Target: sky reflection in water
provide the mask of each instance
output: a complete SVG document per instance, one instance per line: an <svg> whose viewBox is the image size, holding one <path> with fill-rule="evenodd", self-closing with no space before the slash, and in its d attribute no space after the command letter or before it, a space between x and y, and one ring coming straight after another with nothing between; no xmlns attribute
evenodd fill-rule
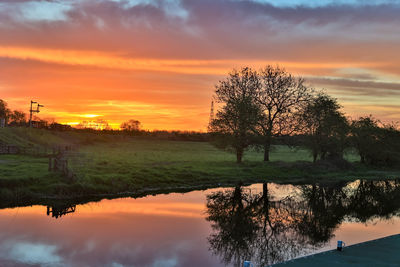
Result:
<svg viewBox="0 0 400 267"><path fill-rule="evenodd" d="M247 188L225 189L216 189L192 192L183 194L177 193L134 199L128 198L108 200L76 206L76 211L57 218L51 216L61 208L51 207L49 216L45 206L35 206L0 210L0 265L81 266L211 266L240 265L245 258L251 258L254 262L271 263L276 260L334 248L337 239L345 240L348 245L397 233L400 228L399 212L397 206L386 208L376 208L383 203L398 199L400 186L393 181L390 186L383 183L367 184L357 182L350 185L331 188L267 184L267 194L263 190L263 185L259 184ZM268 219L273 227L264 229L269 233L265 236L274 236L278 243L271 242L266 245L259 223L266 218L264 205L268 205ZM322 207L330 217L329 210L343 209L344 205L347 211L332 218L321 218L318 212ZM286 244L286 249L294 247L292 255L284 254L280 255L280 244ZM314 223L322 233L316 233L304 228L304 224L312 225ZM365 206L361 212L354 202ZM277 252L267 246L276 245ZM297 242L306 242L303 249ZM372 192L381 192L374 198ZM262 244L264 249L260 250L257 244ZM289 208L289 212L282 213ZM382 199L383 192L386 198Z"/></svg>

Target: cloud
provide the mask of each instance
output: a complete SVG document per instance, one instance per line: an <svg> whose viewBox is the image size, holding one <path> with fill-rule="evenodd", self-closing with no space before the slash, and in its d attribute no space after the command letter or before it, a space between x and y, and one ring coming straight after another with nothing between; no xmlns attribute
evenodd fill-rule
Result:
<svg viewBox="0 0 400 267"><path fill-rule="evenodd" d="M313 77L306 80L323 87L328 86L344 93L355 95L375 96L387 96L392 97L395 95L400 95L400 82L386 82L366 81L350 79L336 78Z"/></svg>
<svg viewBox="0 0 400 267"><path fill-rule="evenodd" d="M397 48L400 30L397 26L400 21L398 14L400 9L397 5L363 6L327 6L316 8L303 6L295 7L276 7L268 3L261 3L249 1L237 1L207 0L201 1L184 0L180 1L132 1L136 4L127 5L128 1L74 1L69 6L70 10L65 12L67 20L50 23L43 21L37 21L29 24L18 21L9 22L9 28L4 28L2 34L11 38L2 38L1 43L15 46L28 43L37 47L71 49L120 51L135 56L174 58L254 58L271 58L288 61L296 59L303 60L309 58L309 46L313 45L313 59L321 61L327 59L326 48L340 50L343 58L353 59L360 58L360 51L360 42L370 41L369 49L388 45L387 40L393 41L391 51ZM184 16L171 16L171 10L183 10ZM0 12L10 20L14 17L12 11ZM369 57L379 57L374 51ZM345 41L350 41L344 50ZM68 2L56 2L63 5Z"/></svg>
<svg viewBox="0 0 400 267"><path fill-rule="evenodd" d="M0 248L1 250L2 258L13 261L28 264L40 264L44 266L59 266L62 259L57 253L58 248L53 245L44 244L40 243L18 242L14 243L11 242L7 243L2 243Z"/></svg>
<svg viewBox="0 0 400 267"><path fill-rule="evenodd" d="M254 1L228 0L120 0L0 1L0 79L0 91L3 97L14 99L25 97L40 98L49 103L57 103L52 110L73 114L104 114L95 109L74 111L60 100L60 96L83 104L83 99L93 100L97 103L103 103L108 100L145 104L159 109L159 114L151 120L166 124L168 116L172 116L182 128L186 124L195 125L183 116L191 108L191 116L200 116L206 125L210 98L215 84L233 68L248 65L258 68L266 64L279 64L294 74L306 76L318 88L327 88L334 96L347 97L359 103L375 98L383 103L391 104L394 96L398 96L398 82L400 78L400 54L398 50L400 43L400 6L397 2L381 0L373 1L307 1L303 0L287 1L258 0ZM137 109L129 110L127 105L120 120L134 116ZM139 112L143 119L150 120L150 116ZM109 106L109 114L116 115ZM150 123L150 128L155 127L156 123ZM194 103L190 108L186 103Z"/></svg>

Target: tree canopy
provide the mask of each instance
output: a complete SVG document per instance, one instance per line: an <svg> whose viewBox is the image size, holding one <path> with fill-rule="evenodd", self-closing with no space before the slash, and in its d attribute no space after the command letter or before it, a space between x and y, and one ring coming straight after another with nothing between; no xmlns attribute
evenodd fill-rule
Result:
<svg viewBox="0 0 400 267"><path fill-rule="evenodd" d="M236 154L238 164L242 161L244 151L248 146L252 144L252 135L261 116L261 109L257 101L257 96L259 92L260 85L260 80L256 72L250 68L246 67L238 71L234 70L229 74L227 78L216 85L215 96L216 102L222 105L210 125L210 129L217 137L217 145L223 148L233 150Z"/></svg>
<svg viewBox="0 0 400 267"><path fill-rule="evenodd" d="M346 146L346 139L349 129L348 122L344 114L340 111L341 107L338 103L337 100L324 93L318 93L308 104L305 108L302 114L302 121L304 125L304 129L307 136L305 144L312 152L314 162L317 160L318 156L323 160L328 157L333 158L343 158L343 153Z"/></svg>
<svg viewBox="0 0 400 267"><path fill-rule="evenodd" d="M121 130L129 132L138 131L140 130L141 126L141 125L140 121L132 119L128 121L121 124L120 126Z"/></svg>
<svg viewBox="0 0 400 267"><path fill-rule="evenodd" d="M262 109L262 117L258 124L257 133L261 138L261 144L264 149L264 161L269 161L269 155L272 137L274 136L287 135L294 133L299 130L299 125L297 115L307 103L311 100L313 90L306 86L303 78L299 77L295 77L284 69L278 66L274 67L268 64L266 67L260 70L258 74L261 81L261 85L257 100Z"/></svg>

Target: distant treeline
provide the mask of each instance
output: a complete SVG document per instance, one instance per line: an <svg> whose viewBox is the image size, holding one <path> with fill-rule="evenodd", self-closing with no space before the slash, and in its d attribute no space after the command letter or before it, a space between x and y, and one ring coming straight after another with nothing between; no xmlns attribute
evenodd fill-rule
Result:
<svg viewBox="0 0 400 267"><path fill-rule="evenodd" d="M210 140L208 133L192 131L179 131L175 130L171 131L161 130L156 130L150 131L141 129L141 125L139 121L132 119L121 124L119 131L111 128L105 120L88 121L84 121L75 127L70 125L62 124L52 121L43 120L35 116L32 124L34 128L45 129L53 131L70 131L86 133L116 135L126 135L146 138L146 137L164 140L189 141L197 141L206 142ZM9 109L7 103L3 100L0 99L0 119L3 119L6 127L29 127L29 122L27 118L27 114L21 111Z"/></svg>
<svg viewBox="0 0 400 267"><path fill-rule="evenodd" d="M144 138L148 137L149 138L153 138L161 140L184 141L206 142L210 141L210 136L208 133L191 131L177 131L155 130L151 131L147 130L132 130L134 131L118 130L108 129L98 130L90 128L80 129L72 128L71 126L71 131L83 132L87 132L97 134L103 134L122 135L140 137Z"/></svg>

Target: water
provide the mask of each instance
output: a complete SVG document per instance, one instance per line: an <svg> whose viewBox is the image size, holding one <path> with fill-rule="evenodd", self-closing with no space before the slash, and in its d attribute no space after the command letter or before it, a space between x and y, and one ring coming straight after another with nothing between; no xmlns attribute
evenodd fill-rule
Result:
<svg viewBox="0 0 400 267"><path fill-rule="evenodd" d="M152 196L137 199L125 198L76 205L33 206L0 210L0 266L186 266L242 266L245 260L250 260L257 266L263 266L301 256L335 248L337 240L343 240L348 245L399 233L400 227L400 183L395 181L385 182L372 182L358 181L348 184L338 184L325 187L317 185L300 186L268 184L257 184L247 187L225 188Z"/></svg>

